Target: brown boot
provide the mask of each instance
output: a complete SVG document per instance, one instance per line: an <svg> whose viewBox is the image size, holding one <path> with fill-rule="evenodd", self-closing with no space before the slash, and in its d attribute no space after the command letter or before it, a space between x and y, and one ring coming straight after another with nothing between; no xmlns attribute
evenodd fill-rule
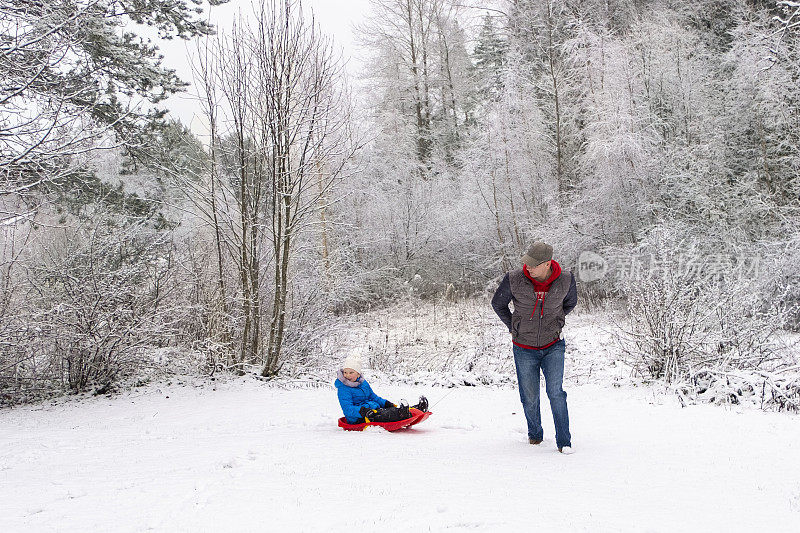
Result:
<svg viewBox="0 0 800 533"><path fill-rule="evenodd" d="M529 443L533 445L538 445L542 443L544 441L541 439L537 439L529 438Z"/></svg>

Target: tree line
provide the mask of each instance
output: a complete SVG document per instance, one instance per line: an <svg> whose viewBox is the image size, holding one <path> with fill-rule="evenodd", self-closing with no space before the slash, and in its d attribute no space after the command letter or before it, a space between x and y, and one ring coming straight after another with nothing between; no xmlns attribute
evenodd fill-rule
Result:
<svg viewBox="0 0 800 533"><path fill-rule="evenodd" d="M601 313L618 308L629 319L620 339L642 372L657 378L688 380L703 361L759 369L786 360L772 344L782 330L798 328L796 269L798 232L798 41L794 3L756 0L647 1L502 0L487 6L448 0L375 0L356 34L369 57L356 84L347 83L343 63L308 6L298 0L264 0L240 15L231 29L217 32L186 2L0 0L0 112L0 211L2 234L0 265L0 390L14 400L65 388L78 391L116 381L148 362L146 353L161 346L201 352L210 371L257 369L265 377L280 375L318 352L337 316L408 298L482 298L532 239L552 242L563 265L578 270L581 252L660 264L640 277L625 277L619 263L604 280L580 283L583 304ZM187 85L161 63L156 46L130 30L130 21L154 27L163 36L193 39L194 94L210 131L201 139L166 114L162 101Z"/></svg>

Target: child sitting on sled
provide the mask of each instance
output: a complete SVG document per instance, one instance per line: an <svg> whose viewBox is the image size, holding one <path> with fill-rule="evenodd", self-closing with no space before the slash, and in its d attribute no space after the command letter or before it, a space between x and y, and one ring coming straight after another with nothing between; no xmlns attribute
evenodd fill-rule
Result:
<svg viewBox="0 0 800 533"><path fill-rule="evenodd" d="M337 374L335 384L339 401L348 423L353 424L368 422L390 422L404 420L411 417L408 404L402 401L399 406L376 395L361 374L362 366L360 358L354 354L346 358ZM419 403L413 407L423 411L427 411L428 403L423 395Z"/></svg>

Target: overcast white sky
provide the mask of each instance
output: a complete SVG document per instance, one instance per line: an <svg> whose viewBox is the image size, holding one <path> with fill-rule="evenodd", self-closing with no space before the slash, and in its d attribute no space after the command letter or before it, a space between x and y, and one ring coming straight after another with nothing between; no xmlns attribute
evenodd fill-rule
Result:
<svg viewBox="0 0 800 533"><path fill-rule="evenodd" d="M343 57L348 63L348 68L353 78L360 67L359 51L354 41L353 25L361 21L369 8L370 0L303 0L304 10L312 9L322 31L333 37L335 44L342 49ZM198 105L192 95L196 92L191 85L186 92L173 96L164 103L172 115L179 119L199 135L204 135L205 128ZM192 82L192 74L189 62L190 53L194 50L195 42L176 39L169 41L157 41L164 57L164 66L175 69L183 81ZM252 12L252 4L259 0L231 0L226 4L210 8L210 21L223 30L229 27L235 16L240 11L245 14Z"/></svg>

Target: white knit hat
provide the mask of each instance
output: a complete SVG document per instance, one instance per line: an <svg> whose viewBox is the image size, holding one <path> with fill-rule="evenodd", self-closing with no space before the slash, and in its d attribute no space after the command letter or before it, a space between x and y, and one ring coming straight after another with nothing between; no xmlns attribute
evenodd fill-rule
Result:
<svg viewBox="0 0 800 533"><path fill-rule="evenodd" d="M362 371L362 363L360 355L356 353L351 353L347 357L342 364L342 369L349 368L354 370L360 374Z"/></svg>

